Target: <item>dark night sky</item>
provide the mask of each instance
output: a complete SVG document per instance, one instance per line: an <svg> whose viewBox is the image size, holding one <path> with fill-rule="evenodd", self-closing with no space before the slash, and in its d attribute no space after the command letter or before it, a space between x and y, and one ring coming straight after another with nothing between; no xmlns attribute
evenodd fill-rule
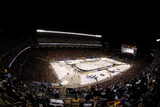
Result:
<svg viewBox="0 0 160 107"><path fill-rule="evenodd" d="M33 34L36 30L37 29L41 29L56 30L65 31L78 32L96 34L102 34L103 36L103 41L107 41L110 40L114 42L118 42L137 43L142 44L146 42L153 41L157 38L159 38L160 32L160 27L159 14L154 11L146 10L148 9L135 10L135 8L131 9L126 8L124 9L117 9L113 10L113 6L110 10L93 9L87 8L89 10L86 10L86 8L82 10L66 9L62 9L63 11L58 10L57 12L53 11L49 11L49 12L43 10L43 7L42 10L44 11L40 12L34 11L31 13L27 11L22 13L22 14L17 13L13 13L10 15L2 15L2 17L0 21L0 26L1 32L7 32L13 36L13 35L19 37L23 35L33 35Z"/></svg>

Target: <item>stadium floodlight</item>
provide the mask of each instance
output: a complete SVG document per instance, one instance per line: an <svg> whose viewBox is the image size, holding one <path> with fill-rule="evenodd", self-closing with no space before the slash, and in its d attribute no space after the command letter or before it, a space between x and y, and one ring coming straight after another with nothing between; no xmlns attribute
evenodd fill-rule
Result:
<svg viewBox="0 0 160 107"><path fill-rule="evenodd" d="M45 30L37 29L37 32L46 33L51 33L64 34L76 35L87 36L96 37L101 38L103 36L99 35L95 35L91 34L80 33L70 32L56 31Z"/></svg>
<svg viewBox="0 0 160 107"><path fill-rule="evenodd" d="M156 39L157 43L158 41L159 43L160 39Z"/></svg>

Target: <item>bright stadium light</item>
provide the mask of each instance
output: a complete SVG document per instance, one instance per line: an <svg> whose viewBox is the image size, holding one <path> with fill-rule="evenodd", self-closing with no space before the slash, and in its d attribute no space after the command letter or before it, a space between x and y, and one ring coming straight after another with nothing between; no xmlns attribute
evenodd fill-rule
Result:
<svg viewBox="0 0 160 107"><path fill-rule="evenodd" d="M89 34L81 33L69 32L57 31L53 31L45 30L37 29L37 32L44 33L51 33L64 34L76 35L87 36L95 37L99 37L99 38L103 36L99 35L97 35Z"/></svg>
<svg viewBox="0 0 160 107"><path fill-rule="evenodd" d="M160 39L155 40L158 42L160 41Z"/></svg>

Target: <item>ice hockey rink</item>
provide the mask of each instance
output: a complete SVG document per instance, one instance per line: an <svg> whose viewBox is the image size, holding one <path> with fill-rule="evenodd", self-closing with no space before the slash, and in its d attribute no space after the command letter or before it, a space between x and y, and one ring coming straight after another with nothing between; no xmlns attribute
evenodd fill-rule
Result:
<svg viewBox="0 0 160 107"><path fill-rule="evenodd" d="M131 66L132 65L122 62L109 58L93 58L91 59L82 59L66 60L54 61L50 62L51 65L54 73L59 80L61 84L62 85L68 87L78 87L86 85L93 84L97 82L102 81L106 79L108 79L116 75L120 74L120 73L128 70Z"/></svg>

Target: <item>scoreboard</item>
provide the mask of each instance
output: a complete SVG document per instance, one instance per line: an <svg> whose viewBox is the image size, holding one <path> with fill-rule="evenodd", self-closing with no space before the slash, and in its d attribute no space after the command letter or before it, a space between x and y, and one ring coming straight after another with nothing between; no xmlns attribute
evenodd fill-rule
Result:
<svg viewBox="0 0 160 107"><path fill-rule="evenodd" d="M137 54L137 47L133 45L122 44L121 49L121 53L123 53L135 55Z"/></svg>

